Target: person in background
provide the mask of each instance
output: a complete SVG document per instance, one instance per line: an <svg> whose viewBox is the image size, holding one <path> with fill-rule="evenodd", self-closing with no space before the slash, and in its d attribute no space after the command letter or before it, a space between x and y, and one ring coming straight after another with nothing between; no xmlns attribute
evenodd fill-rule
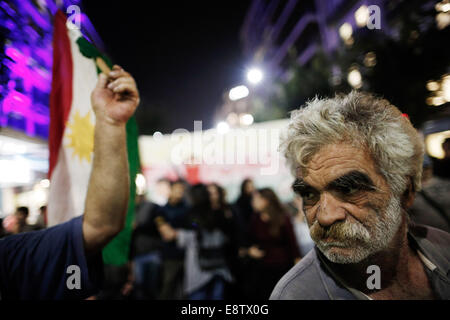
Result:
<svg viewBox="0 0 450 320"><path fill-rule="evenodd" d="M225 189L216 183L211 183L207 185L213 212L218 215L223 215L229 221L227 222L228 228L228 241L225 250L226 260L234 281L230 283L228 281L225 292L226 298L229 296L234 298L238 297L241 293L239 280L241 275L240 270L238 251L240 246L243 242L243 235L240 231L240 225L235 210L226 200L226 193Z"/></svg>
<svg viewBox="0 0 450 320"><path fill-rule="evenodd" d="M167 204L168 199L170 195L171 185L170 180L166 178L161 178L156 182L155 191L153 195L152 194L153 202L159 206L163 206Z"/></svg>
<svg viewBox="0 0 450 320"><path fill-rule="evenodd" d="M20 233L20 224L19 224L17 216L14 214L10 215L9 215L4 218L2 223L4 230L4 237Z"/></svg>
<svg viewBox="0 0 450 320"><path fill-rule="evenodd" d="M47 227L47 206L44 205L39 208L39 215L37 221L35 225L35 229L37 230L44 229Z"/></svg>
<svg viewBox="0 0 450 320"><path fill-rule="evenodd" d="M162 245L161 253L162 263L162 281L159 299L164 300L177 300L182 298L183 294L183 288L184 258L185 250L178 247L175 241L165 241ZM160 209L156 219L161 219L158 221L163 221L173 228L182 228L186 227L187 216L189 208L184 198L186 188L185 181L178 180L171 183L170 193L167 204Z"/></svg>
<svg viewBox="0 0 450 320"><path fill-rule="evenodd" d="M248 231L249 237L249 247L240 255L245 255L252 259L252 267L247 275L248 279L247 288L247 297L252 299L263 300L268 299L275 285L282 275L292 268L296 262L300 260L300 253L290 217L272 189L268 188L263 188L254 192L252 202L252 206L256 213L252 217L250 222Z"/></svg>
<svg viewBox="0 0 450 320"><path fill-rule="evenodd" d="M426 154L424 157L422 177L422 189L416 193L416 196L412 205L408 210L409 215L415 224L422 224L440 229L450 233L450 179L448 179L433 175L433 166L432 162Z"/></svg>
<svg viewBox="0 0 450 320"><path fill-rule="evenodd" d="M225 289L225 284L232 281L232 277L227 264L226 247L232 233L233 216L215 205L215 211L211 204L211 198L217 198L209 192L207 187L203 184L197 184L192 187L190 191L190 195L192 207L189 213L189 224L192 229L175 229L166 223L160 225L159 229L164 240L167 241L176 241L178 246L186 249L184 289L185 297L191 300L220 300L224 299Z"/></svg>
<svg viewBox="0 0 450 320"><path fill-rule="evenodd" d="M295 233L301 256L305 256L310 250L314 248L314 242L311 238L308 225L306 221L303 209L303 201L301 197L294 195L293 201L296 209L293 218L293 225Z"/></svg>
<svg viewBox="0 0 450 320"><path fill-rule="evenodd" d="M235 261L232 265L233 272L236 276L235 287L234 293L237 298L246 298L246 289L248 282L248 274L251 274L251 270L249 270L249 259L245 253L246 249L249 245L248 232L250 220L254 214L254 211L252 205L252 196L255 189L253 179L247 178L242 181L240 189L240 194L233 207L234 207L236 213L238 250L238 255Z"/></svg>
<svg viewBox="0 0 450 320"><path fill-rule="evenodd" d="M144 195L141 195L136 210L135 223L131 241L130 258L131 262L130 267L129 281L126 283L134 289L134 297L137 299L157 299L160 288L161 262L161 256L162 240L155 223L155 219L160 211L160 207L156 203L146 200Z"/></svg>
<svg viewBox="0 0 450 320"><path fill-rule="evenodd" d="M28 224L27 220L29 216L29 208L24 206L20 206L22 207L18 207L15 213L15 215L17 218L18 225L18 229L19 233L26 232L34 231L37 230L36 226L34 225Z"/></svg>
<svg viewBox="0 0 450 320"><path fill-rule="evenodd" d="M247 230L249 223L254 212L252 205L252 195L255 190L254 183L250 178L245 178L241 184L241 192L235 204L235 206L238 218L240 221L242 230Z"/></svg>
<svg viewBox="0 0 450 320"><path fill-rule="evenodd" d="M0 238L2 238L6 236L7 235L7 231L5 230L4 223L4 218L0 218Z"/></svg>
<svg viewBox="0 0 450 320"><path fill-rule="evenodd" d="M27 220L29 215L29 211L28 207L22 206L17 208L14 214L17 220L16 219L18 226L18 233L20 233L26 231L32 231L27 227L28 225Z"/></svg>
<svg viewBox="0 0 450 320"><path fill-rule="evenodd" d="M450 179L450 137L444 140L442 144L442 148L444 152L444 156L443 159L440 159L432 158L433 162L433 167L434 175L445 179Z"/></svg>

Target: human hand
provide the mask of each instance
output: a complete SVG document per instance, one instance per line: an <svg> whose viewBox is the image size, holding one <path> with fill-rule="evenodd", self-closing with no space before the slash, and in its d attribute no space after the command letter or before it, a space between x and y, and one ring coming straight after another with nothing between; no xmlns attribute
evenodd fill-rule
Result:
<svg viewBox="0 0 450 320"><path fill-rule="evenodd" d="M256 246L251 246L248 250L248 255L253 258L256 259L260 259L264 257L265 256L265 252L262 250L261 250Z"/></svg>
<svg viewBox="0 0 450 320"><path fill-rule="evenodd" d="M176 230L173 228L167 223L163 223L158 226L158 229L160 233L163 240L168 242L173 240L176 238L177 234Z"/></svg>
<svg viewBox="0 0 450 320"><path fill-rule="evenodd" d="M91 95L91 101L96 117L97 121L105 121L110 124L115 125L124 125L134 113L140 101L139 94L135 81L131 75L116 64L108 75L101 73L96 86Z"/></svg>

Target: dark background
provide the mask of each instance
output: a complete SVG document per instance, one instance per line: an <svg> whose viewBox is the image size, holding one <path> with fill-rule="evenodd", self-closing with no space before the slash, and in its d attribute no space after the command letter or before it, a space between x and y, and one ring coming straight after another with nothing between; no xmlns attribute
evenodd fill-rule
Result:
<svg viewBox="0 0 450 320"><path fill-rule="evenodd" d="M212 120L215 109L221 104L223 92L242 81L246 63L243 57L239 37L239 32L244 20L250 1L235 1L83 1L83 8L106 45L106 52L115 63L119 64L135 77L141 94L142 102L136 114L140 134L151 134L155 131L169 133L178 128L193 130L193 120L202 120L204 130L215 125Z"/></svg>

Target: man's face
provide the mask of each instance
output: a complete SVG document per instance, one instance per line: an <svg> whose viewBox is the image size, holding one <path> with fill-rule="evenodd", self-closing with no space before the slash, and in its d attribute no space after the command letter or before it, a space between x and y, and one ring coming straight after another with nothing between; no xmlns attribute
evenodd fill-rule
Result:
<svg viewBox="0 0 450 320"><path fill-rule="evenodd" d="M306 168L298 172L294 190L303 198L304 210L312 238L323 254L331 261L338 263L357 263L374 253L387 248L397 231L401 221L401 209L399 200L392 196L390 189L385 180L376 170L374 163L366 151L347 144L337 144L324 147L312 157Z"/></svg>

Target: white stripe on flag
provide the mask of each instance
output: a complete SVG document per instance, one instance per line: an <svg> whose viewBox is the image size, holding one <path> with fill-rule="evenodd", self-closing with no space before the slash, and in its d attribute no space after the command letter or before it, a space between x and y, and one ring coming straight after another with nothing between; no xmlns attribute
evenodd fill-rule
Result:
<svg viewBox="0 0 450 320"><path fill-rule="evenodd" d="M72 103L65 129L57 163L53 172L49 197L48 221L50 226L69 220L84 213L84 205L92 163L92 150L81 152L86 143L86 139L90 140L87 144L93 146L93 128L95 124L95 116L91 106L90 97L98 79L95 61L82 55L76 42L80 34L78 30L69 29L68 33L71 45L71 51L73 64L72 97Z"/></svg>

